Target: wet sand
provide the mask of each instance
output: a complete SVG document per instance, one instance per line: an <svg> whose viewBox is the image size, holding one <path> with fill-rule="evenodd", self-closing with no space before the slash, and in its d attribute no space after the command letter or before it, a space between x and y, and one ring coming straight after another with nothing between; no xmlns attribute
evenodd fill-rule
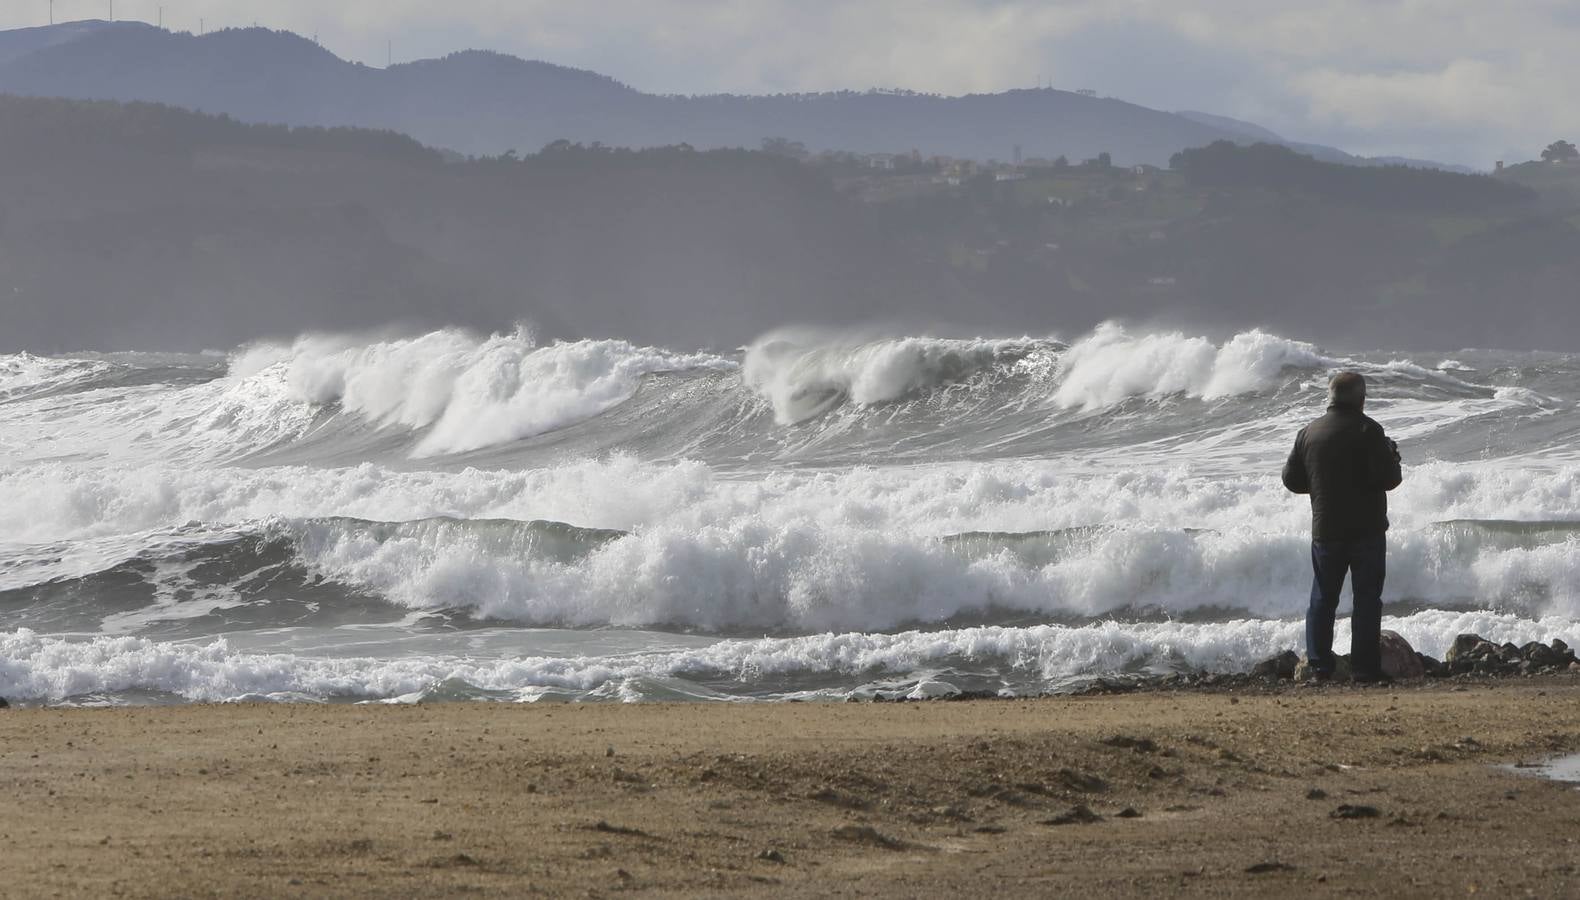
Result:
<svg viewBox="0 0 1580 900"><path fill-rule="evenodd" d="M680 896L977 895L1445 896L1471 892L1562 897L1580 894L1580 791L1494 767L1580 750L1580 677L1558 677L1387 688L1290 687L1268 692L1198 692L913 704L312 706L240 705L98 710L0 710L1 892L7 896L598 896L646 893Z"/></svg>

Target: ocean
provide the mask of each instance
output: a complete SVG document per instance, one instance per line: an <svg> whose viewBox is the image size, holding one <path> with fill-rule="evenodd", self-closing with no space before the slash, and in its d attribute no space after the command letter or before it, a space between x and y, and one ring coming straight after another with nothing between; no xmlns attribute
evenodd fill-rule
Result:
<svg viewBox="0 0 1580 900"><path fill-rule="evenodd" d="M1392 494L1385 626L1439 657L1462 631L1501 641L1580 640L1580 356L1531 352L1343 353L1257 330L1220 339L1107 325L1077 338L952 339L783 330L732 353L644 347L617 340L537 341L528 331L483 336L452 329L406 337L309 335L218 352L0 356L0 695L18 704L106 705L251 700L304 702L529 701L765 701L943 697L962 692L1026 695L1070 689L1095 678L1166 672L1235 672L1300 643L1309 578L1307 501L1283 490L1277 474L1298 427L1321 413L1328 376L1342 368L1367 374L1371 413L1400 443L1406 481Z"/></svg>

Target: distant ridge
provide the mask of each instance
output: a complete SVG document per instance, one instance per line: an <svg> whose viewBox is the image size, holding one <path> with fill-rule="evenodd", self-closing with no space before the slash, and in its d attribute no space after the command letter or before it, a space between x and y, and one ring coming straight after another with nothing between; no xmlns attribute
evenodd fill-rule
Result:
<svg viewBox="0 0 1580 900"><path fill-rule="evenodd" d="M257 28L222 30L198 37L137 23L78 22L0 33L0 91L23 95L156 102L229 115L245 121L308 125L354 125L403 131L428 144L477 155L532 151L556 139L634 147L687 143L697 147L757 146L766 137L783 136L817 150L906 152L1008 161L1018 149L1027 157L1086 159L1107 151L1116 163L1165 165L1173 152L1223 139L1244 139L1244 132L1225 121L1158 111L1119 100L1046 89L950 97L903 92L847 91L799 95L674 97L647 94L596 73L484 51L471 51L379 69L343 60L294 33Z"/></svg>
<svg viewBox="0 0 1580 900"><path fill-rule="evenodd" d="M34 52L74 41L85 36L116 28L133 28L144 29L152 27L142 23L112 23L100 20L86 20L56 25L0 31L0 65Z"/></svg>
<svg viewBox="0 0 1580 900"><path fill-rule="evenodd" d="M1355 155L1331 146L1291 141L1276 133L1261 126L1229 117L1197 111L1179 111L1177 115L1244 136L1238 143L1258 142L1282 145L1320 161L1362 166L1401 165L1419 168L1433 168L1463 174L1473 174L1477 171L1469 167L1432 161L1397 157L1364 157Z"/></svg>

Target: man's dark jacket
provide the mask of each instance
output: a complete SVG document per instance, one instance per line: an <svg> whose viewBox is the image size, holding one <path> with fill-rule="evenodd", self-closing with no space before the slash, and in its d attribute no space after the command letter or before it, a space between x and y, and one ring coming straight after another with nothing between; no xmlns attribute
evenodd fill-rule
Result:
<svg viewBox="0 0 1580 900"><path fill-rule="evenodd" d="M1298 434L1282 475L1284 485L1293 492L1311 495L1314 541L1355 541L1380 535L1388 529L1386 492L1400 485L1402 478L1399 455L1379 424L1353 406L1331 405L1325 415L1306 426Z"/></svg>

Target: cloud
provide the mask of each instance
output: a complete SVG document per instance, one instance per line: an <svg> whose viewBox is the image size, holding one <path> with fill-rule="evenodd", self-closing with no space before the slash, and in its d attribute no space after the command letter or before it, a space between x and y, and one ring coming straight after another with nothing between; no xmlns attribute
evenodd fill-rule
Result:
<svg viewBox="0 0 1580 900"><path fill-rule="evenodd" d="M258 23L314 36L345 57L383 65L388 40L397 62L477 46L599 71L648 91L745 93L899 86L953 94L1028 86L1051 74L1060 87L1086 87L1158 108L1194 108L1251 119L1296 139L1336 143L1367 152L1392 152L1485 163L1505 146L1539 147L1557 136L1580 137L1580 54L1580 16L1571 0L1528 0L1494 5L1481 0L1325 0L1320 4L1267 0L507 0L116 0L117 16L153 20L162 4L167 27L195 29L200 16L210 28ZM9 0L0 11L0 28L43 22L48 0ZM55 0L61 19L104 15L105 0Z"/></svg>

